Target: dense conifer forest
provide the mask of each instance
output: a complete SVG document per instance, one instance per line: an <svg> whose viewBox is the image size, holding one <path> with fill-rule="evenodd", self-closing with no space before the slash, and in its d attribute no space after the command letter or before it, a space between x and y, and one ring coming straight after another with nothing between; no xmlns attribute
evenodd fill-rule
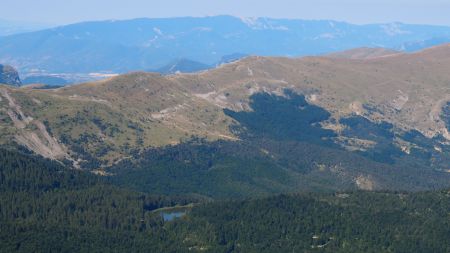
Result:
<svg viewBox="0 0 450 253"><path fill-rule="evenodd" d="M255 199L227 200L212 200L198 195L151 195L115 186L103 178L85 172L68 169L56 162L23 152L0 149L0 159L2 165L0 175L0 252L225 252L450 252L450 192L446 190L414 193L396 192L372 192L310 193L277 195ZM170 221L164 219L161 213L177 206L184 206L185 215Z"/></svg>

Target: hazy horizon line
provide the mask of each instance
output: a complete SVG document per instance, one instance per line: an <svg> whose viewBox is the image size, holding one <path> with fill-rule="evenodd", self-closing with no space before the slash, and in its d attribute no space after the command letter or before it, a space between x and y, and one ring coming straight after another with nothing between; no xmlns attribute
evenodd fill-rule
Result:
<svg viewBox="0 0 450 253"><path fill-rule="evenodd" d="M367 25L399 24L410 25L438 26L446 27L450 27L450 25L443 24L423 23L408 22L397 20L398 21L375 22L355 22L330 18L331 19L323 18L301 18L270 16L242 16L230 14L219 14L215 15L191 15L169 16L161 17L139 16L127 18L107 18L89 19L70 22L64 22L58 23L38 21L30 21L14 19L6 19L0 17L0 21L5 22L9 22L13 24L22 25L32 25L49 26L43 29L53 28L83 23L99 22L116 21L127 21L143 19L157 20L170 19L197 18L231 17L243 20L244 19L262 19L281 20L285 20L312 21L330 21L339 23L343 23L362 26Z"/></svg>

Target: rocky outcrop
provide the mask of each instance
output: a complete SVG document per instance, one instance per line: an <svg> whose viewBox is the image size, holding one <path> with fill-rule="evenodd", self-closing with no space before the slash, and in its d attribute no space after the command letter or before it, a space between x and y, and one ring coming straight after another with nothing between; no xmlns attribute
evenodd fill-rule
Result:
<svg viewBox="0 0 450 253"><path fill-rule="evenodd" d="M67 152L67 148L58 142L58 140L49 133L45 125L40 121L24 114L20 105L12 96L7 88L0 88L0 95L6 102L1 109L6 110L6 111L17 130L15 137L16 142L24 146L38 154L51 159L67 159L73 161ZM74 161L74 167L78 166Z"/></svg>
<svg viewBox="0 0 450 253"><path fill-rule="evenodd" d="M6 84L14 86L19 86L21 85L21 81L18 74L17 70L12 67L8 65L4 65L0 64L0 84Z"/></svg>

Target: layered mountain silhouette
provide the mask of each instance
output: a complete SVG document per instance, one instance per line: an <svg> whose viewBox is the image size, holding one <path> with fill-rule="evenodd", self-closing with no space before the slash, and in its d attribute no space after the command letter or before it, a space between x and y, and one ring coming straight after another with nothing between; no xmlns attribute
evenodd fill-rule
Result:
<svg viewBox="0 0 450 253"><path fill-rule="evenodd" d="M441 26L419 25L410 25L398 23L361 25L326 20L317 21L259 18L240 18L229 16L216 16L199 18L183 18L115 20L79 23L35 32L14 35L0 38L0 62L13 62L20 72L26 73L37 70L49 73L73 73L110 72L121 73L133 70L159 69L179 59L187 59L207 65L215 65L222 57L238 53L246 55L277 56L288 56L292 57L323 54L360 47L380 47L410 51L450 41L450 28Z"/></svg>

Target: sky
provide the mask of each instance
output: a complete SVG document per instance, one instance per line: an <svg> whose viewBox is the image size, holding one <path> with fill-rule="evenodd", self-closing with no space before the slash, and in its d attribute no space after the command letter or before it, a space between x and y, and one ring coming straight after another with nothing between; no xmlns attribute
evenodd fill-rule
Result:
<svg viewBox="0 0 450 253"><path fill-rule="evenodd" d="M127 19L145 17L154 18L188 16L232 15L242 17L262 17L308 19L329 19L359 24L397 22L420 24L433 24L450 26L450 0L313 0L307 1L297 0L182 0L52 0L0 0L1 6L0 19L42 23L60 25L84 21L114 19Z"/></svg>

